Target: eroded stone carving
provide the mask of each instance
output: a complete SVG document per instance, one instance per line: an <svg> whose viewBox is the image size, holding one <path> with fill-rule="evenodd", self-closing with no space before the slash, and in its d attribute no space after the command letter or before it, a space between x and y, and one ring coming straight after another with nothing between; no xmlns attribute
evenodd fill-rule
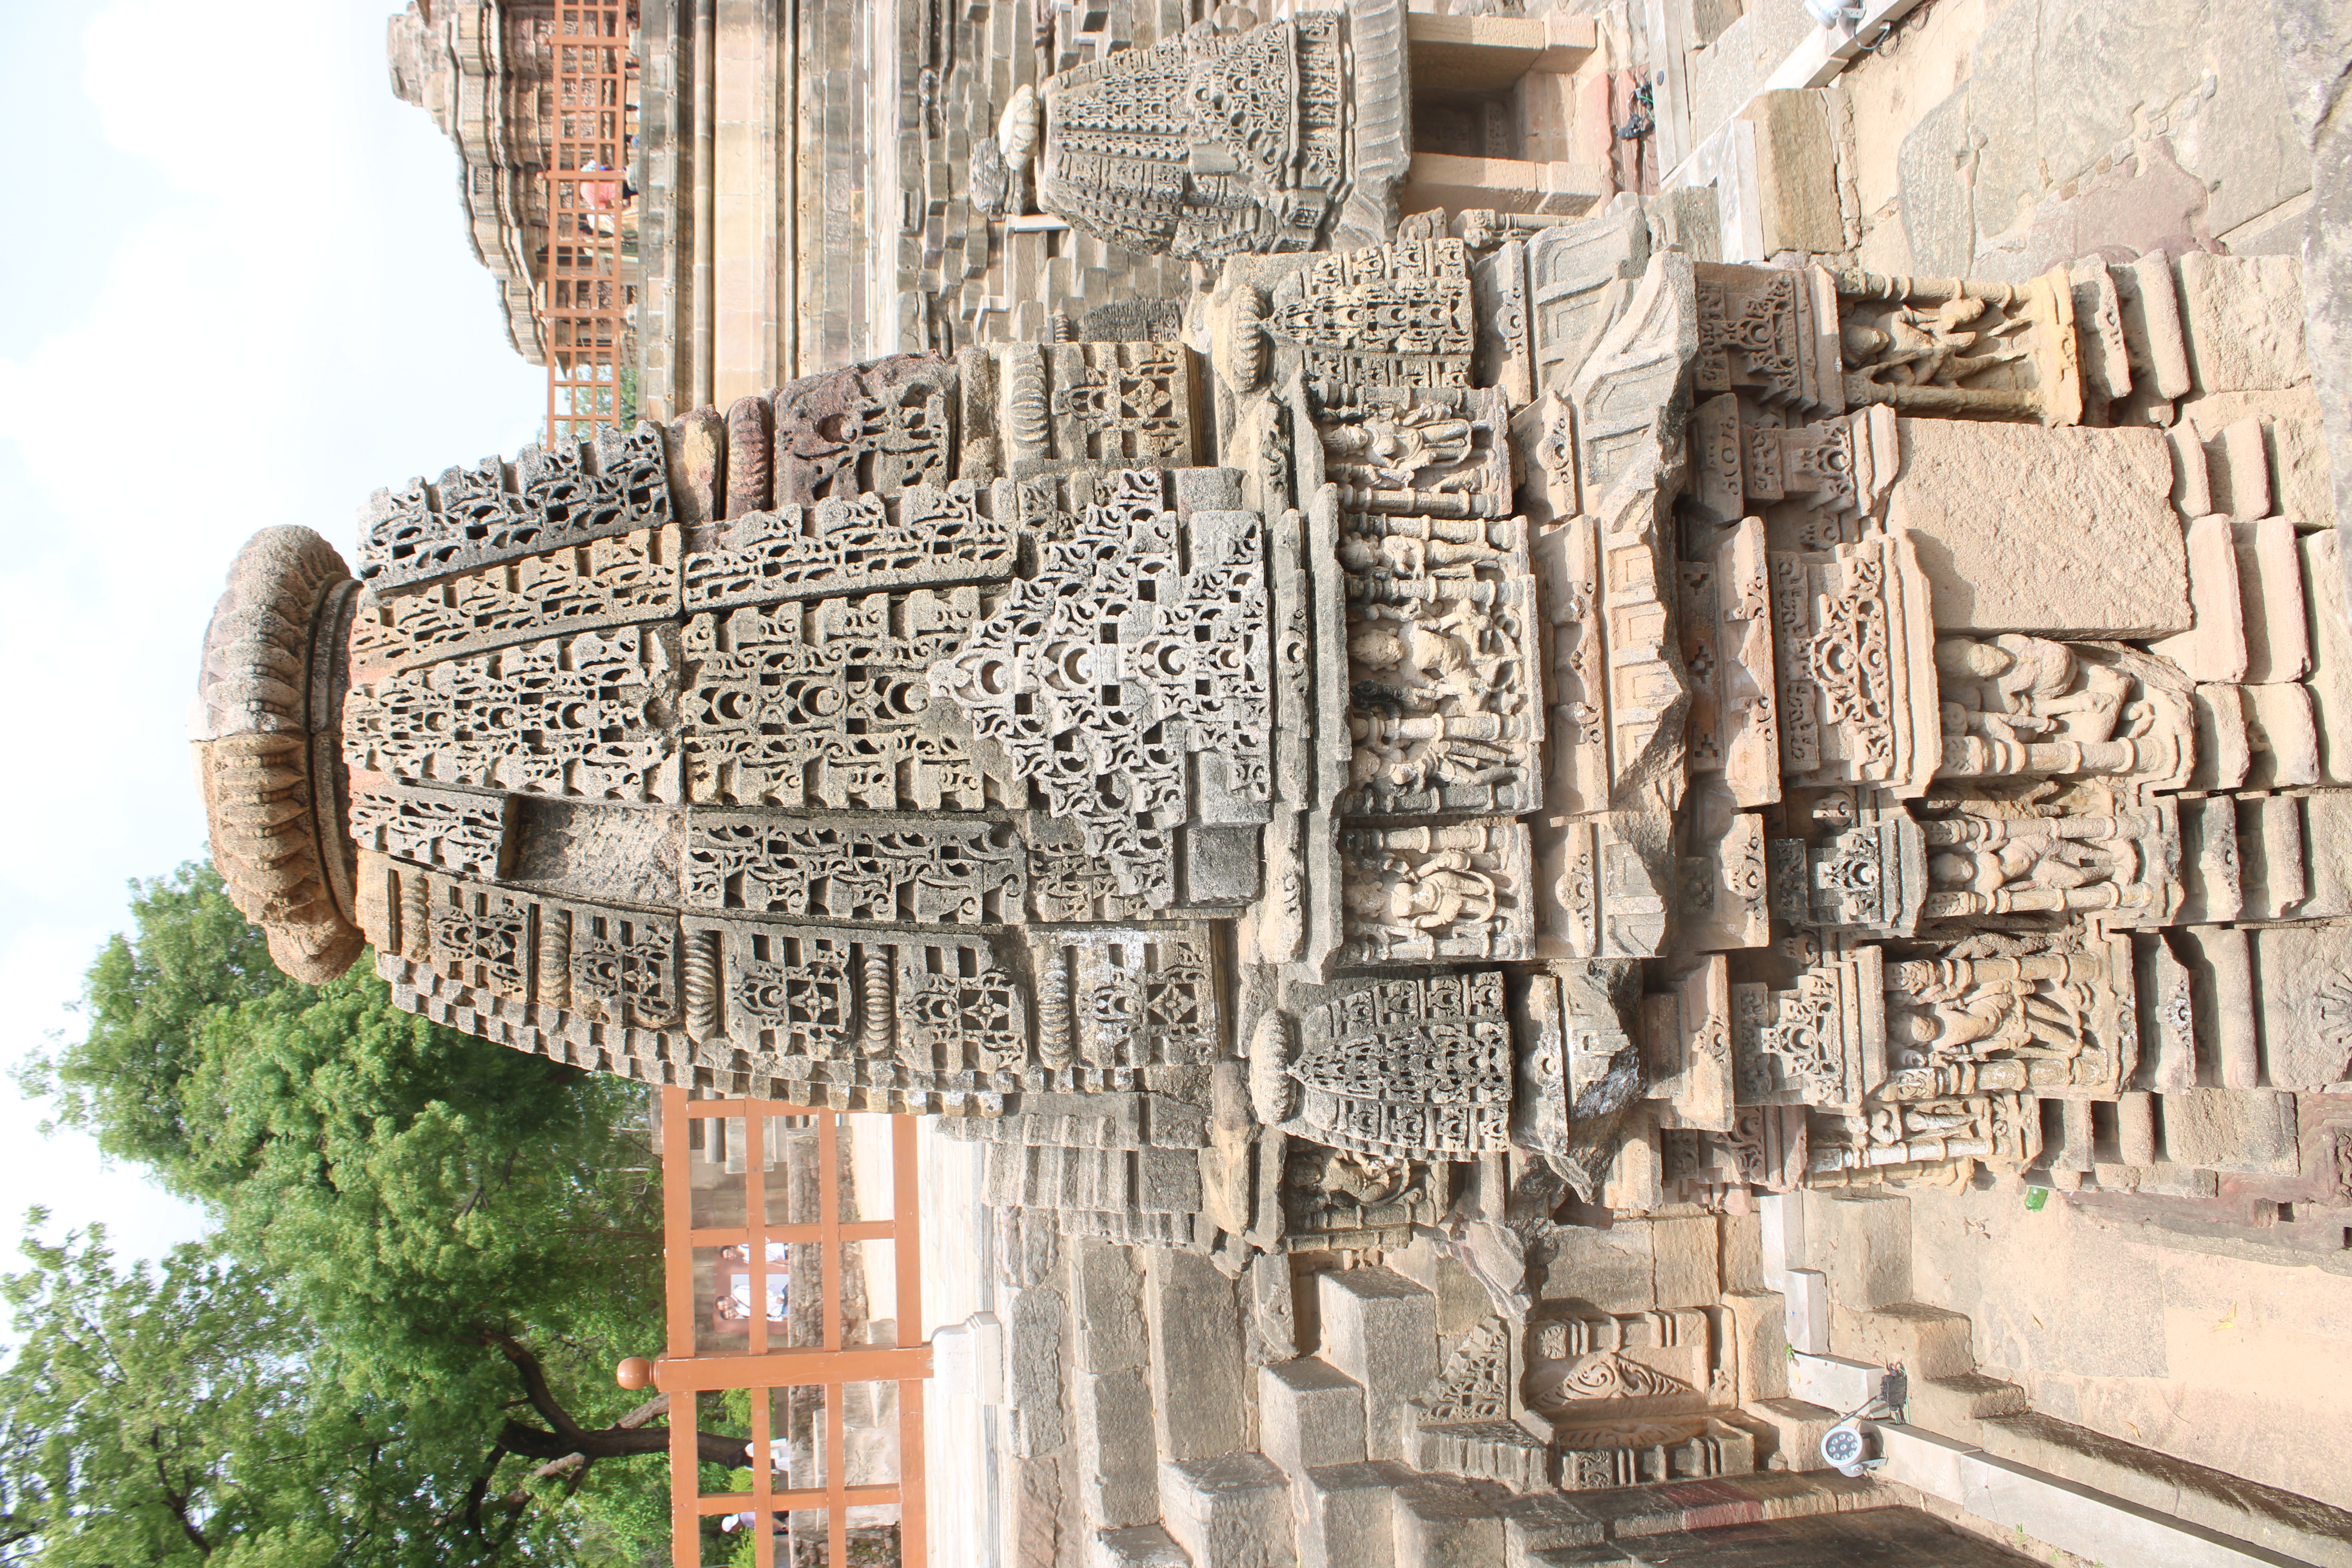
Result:
<svg viewBox="0 0 2352 1568"><path fill-rule="evenodd" d="M1354 983L1305 1016L1300 1053L1289 1069L1303 1089L1297 1130L1332 1147L1376 1154L1457 1156L1506 1146L1512 1085L1512 1059L1500 972L1482 971L1465 974Z"/></svg>

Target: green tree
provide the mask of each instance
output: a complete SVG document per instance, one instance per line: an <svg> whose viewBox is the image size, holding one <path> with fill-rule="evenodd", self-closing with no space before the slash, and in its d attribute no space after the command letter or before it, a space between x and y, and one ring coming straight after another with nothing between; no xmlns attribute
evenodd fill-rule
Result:
<svg viewBox="0 0 2352 1568"><path fill-rule="evenodd" d="M623 1467L606 1486L587 1484L600 1464L667 1453L668 1431L611 1382L614 1361L661 1343L658 1194L642 1137L643 1089L489 1044L397 1010L367 961L327 986L303 986L279 975L207 868L192 866L136 889L133 933L112 941L88 974L85 1036L35 1061L23 1076L27 1090L57 1096L58 1121L90 1131L109 1154L135 1161L215 1215L222 1279L255 1277L309 1337L290 1357L302 1399L278 1404L273 1443L298 1435L306 1450L327 1436L320 1411L368 1411L367 1422L334 1429L373 1448L381 1432L402 1447L404 1476L442 1563L527 1554L559 1521L604 1515L610 1540L642 1536L646 1512L624 1489L659 1489L666 1475L658 1461ZM740 1462L740 1441L705 1436L704 1459ZM110 1404L142 1397L129 1383L107 1383L89 1397Z"/></svg>

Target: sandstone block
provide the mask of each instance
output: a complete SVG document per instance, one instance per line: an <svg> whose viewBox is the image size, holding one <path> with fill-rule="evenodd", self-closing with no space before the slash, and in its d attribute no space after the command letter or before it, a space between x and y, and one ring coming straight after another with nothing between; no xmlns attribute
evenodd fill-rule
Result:
<svg viewBox="0 0 2352 1568"><path fill-rule="evenodd" d="M1081 1512L1097 1528L1147 1524L1160 1515L1150 1393L1143 1368L1129 1368L1099 1373L1079 1370L1071 1379L1070 1402Z"/></svg>
<svg viewBox="0 0 2352 1568"><path fill-rule="evenodd" d="M2303 342L2304 316L2301 260L2291 257L2221 257L2191 250L2178 261L2182 325L2195 389L2203 393L2291 388L2311 379Z"/></svg>
<svg viewBox="0 0 2352 1568"><path fill-rule="evenodd" d="M2307 894L2300 803L2293 796L2273 795L2239 798L2236 804L2238 850L2242 902L2240 920L2275 921L2295 911Z"/></svg>
<svg viewBox="0 0 2352 1568"><path fill-rule="evenodd" d="M1564 1493L1545 1491L1507 1499L1498 1504L1505 1526L1505 1562L1508 1568L1521 1568L1540 1561L1534 1554L1599 1543L1606 1533L1606 1525Z"/></svg>
<svg viewBox="0 0 2352 1568"><path fill-rule="evenodd" d="M1889 491L1889 521L1908 530L1930 584L1935 624L1939 630L1987 633L2027 631L2055 637L2154 638L2191 628L2187 545L2172 505L2173 461L2166 437L2156 430L2058 428L1937 419L1898 419L1901 468Z"/></svg>
<svg viewBox="0 0 2352 1568"><path fill-rule="evenodd" d="M2080 351L2080 364L2085 395L2099 401L2113 401L2126 396L2133 390L2128 351L2123 329L2119 294L2105 261L2094 256L2075 262L2068 270Z"/></svg>
<svg viewBox="0 0 2352 1568"><path fill-rule="evenodd" d="M1720 1249L1717 1218L1713 1215L1652 1221L1654 1289L1659 1304L1669 1308L1712 1305L1722 1289Z"/></svg>
<svg viewBox="0 0 2352 1568"><path fill-rule="evenodd" d="M2160 933L2143 933L2134 936L2137 999L2140 1030L2140 1058L2133 1081L2137 1088L2167 1092L2194 1087L2197 1079L2194 988L2189 973L2174 952L2168 938Z"/></svg>
<svg viewBox="0 0 2352 1568"><path fill-rule="evenodd" d="M2176 510L2185 518L2199 518L2213 512L2210 475L2206 448L2193 427L2184 422L2173 426L2165 433L2174 458L2174 487L2171 497Z"/></svg>
<svg viewBox="0 0 2352 1568"><path fill-rule="evenodd" d="M1102 1373L1145 1366L1149 1358L1139 1293L1140 1284L1129 1248L1097 1241L1083 1240L1075 1243L1072 1268L1078 1363L1086 1371Z"/></svg>
<svg viewBox="0 0 2352 1568"><path fill-rule="evenodd" d="M2352 612L2340 531L2333 529L2298 538L2312 662L2305 684L2311 695L2320 754L2318 783L2334 785L2352 784Z"/></svg>
<svg viewBox="0 0 2352 1568"><path fill-rule="evenodd" d="M1203 1257L1155 1247L1145 1250L1144 1301L1150 1339L1150 1386L1154 1430L1161 1459L1192 1461L1234 1453L1244 1439L1244 1371L1241 1331L1233 1285Z"/></svg>
<svg viewBox="0 0 2352 1568"><path fill-rule="evenodd" d="M1366 1455L1363 1389L1356 1382L1318 1358L1306 1357L1258 1369L1260 1449L1295 1480L1307 1468L1364 1461Z"/></svg>
<svg viewBox="0 0 2352 1568"><path fill-rule="evenodd" d="M2297 803L2304 814L2300 837L2305 852L2305 897L2294 912L2300 918L2330 918L2352 915L2352 791L2326 789L2301 797Z"/></svg>
<svg viewBox="0 0 2352 1568"><path fill-rule="evenodd" d="M2173 662L2193 679L2202 682L2233 682L2244 680L2247 659L2244 610L2234 532L2229 518L2201 515L2189 525L2185 534L2193 624L2189 631L2150 642L2150 650Z"/></svg>
<svg viewBox="0 0 2352 1568"><path fill-rule="evenodd" d="M2252 1090L2261 1081L2252 977L2245 931L2230 927L2199 926L2177 931L2176 952L2189 972L2197 1022L2200 1082Z"/></svg>
<svg viewBox="0 0 2352 1568"><path fill-rule="evenodd" d="M1782 1396L1742 1402L1742 1414L1763 1425L1774 1435L1774 1454L1782 1468L1797 1472L1829 1468L1819 1448L1823 1436L1841 1420L1841 1412L1799 1398Z"/></svg>
<svg viewBox="0 0 2352 1568"><path fill-rule="evenodd" d="M2305 527L2327 526L2339 522L2335 503L2331 461L2326 446L2324 426L2319 419L2284 417L2272 420L2269 426L2274 510Z"/></svg>
<svg viewBox="0 0 2352 1568"><path fill-rule="evenodd" d="M2243 786L2252 789L2273 789L2311 785L2321 782L2321 767L2312 689L2294 682L2241 686L2248 720L2250 761Z"/></svg>
<svg viewBox="0 0 2352 1568"><path fill-rule="evenodd" d="M2122 1163L2143 1168L2153 1166L2159 1158L2154 1095L2145 1092L2132 1092L2120 1095L2116 1106L2117 1144Z"/></svg>
<svg viewBox="0 0 2352 1568"><path fill-rule="evenodd" d="M1377 1459L1403 1458L1403 1402L1419 1395L1437 1373L1435 1300L1429 1291L1388 1268L1366 1267L1321 1274L1318 1279L1323 1359L1354 1380L1364 1390L1367 1451Z"/></svg>
<svg viewBox="0 0 2352 1568"><path fill-rule="evenodd" d="M1826 1275L1836 1303L1844 1309L1864 1310L1909 1300L1912 1295L1909 1201L1901 1195L1874 1194L1839 1195L1806 1193L1806 1231L1814 1264Z"/></svg>
<svg viewBox="0 0 2352 1568"><path fill-rule="evenodd" d="M1393 1516L1397 1486L1412 1474L1399 1465L1368 1461L1309 1470L1300 1480L1297 1494L1297 1547L1301 1568L1396 1568Z"/></svg>
<svg viewBox="0 0 2352 1568"><path fill-rule="evenodd" d="M2313 1093L2352 1080L2352 925L2273 927L2250 933L2263 1055L2270 1087Z"/></svg>
<svg viewBox="0 0 2352 1568"><path fill-rule="evenodd" d="M1007 1338L1013 1453L1024 1459L1042 1457L1060 1447L1067 1438L1065 1422L1062 1344L1067 1302L1060 1289L1041 1286L1021 1290L1013 1300Z"/></svg>
<svg viewBox="0 0 2352 1568"><path fill-rule="evenodd" d="M2126 268L2114 269L2123 328L2132 356L2136 384L2163 399L2178 399L2191 390L2191 380L2186 345L2181 331L2178 286L2168 258L2159 251L2139 258Z"/></svg>
<svg viewBox="0 0 2352 1568"><path fill-rule="evenodd" d="M2249 684L2301 680L2309 668L2309 641L2294 523L2284 517L2231 522L2242 598Z"/></svg>
<svg viewBox="0 0 2352 1568"><path fill-rule="evenodd" d="M1734 1292L1722 1298L1731 1320L1738 1394L1744 1401L1781 1397L1788 1393L1788 1352L1785 1298L1778 1292Z"/></svg>
<svg viewBox="0 0 2352 1568"><path fill-rule="evenodd" d="M2222 790L2237 788L2243 783L2251 760L2251 745L2242 687L2231 682L2199 684L2194 692L2197 755L2189 787L2199 790Z"/></svg>
<svg viewBox="0 0 2352 1568"><path fill-rule="evenodd" d="M2184 897L2177 919L2182 923L2229 921L2237 919L2242 904L2242 879L2239 861L2239 842L2236 803L2231 795L2217 795L2201 798L2186 798L2179 802Z"/></svg>
<svg viewBox="0 0 2352 1568"><path fill-rule="evenodd" d="M1488 1568L1503 1560L1505 1522L1496 1509L1462 1480L1451 1476L1416 1475L1397 1487L1394 1510L1395 1548L1399 1562L1433 1568Z"/></svg>
<svg viewBox="0 0 2352 1568"><path fill-rule="evenodd" d="M1189 1555L1193 1568L1285 1568L1296 1562L1289 1490L1282 1473L1261 1454L1244 1451L1209 1458L1167 1461L1161 1465L1160 1485L1167 1531Z"/></svg>
<svg viewBox="0 0 2352 1568"><path fill-rule="evenodd" d="M2235 1090L2201 1088L2158 1097L2166 1158L2173 1164L2209 1170L2251 1173L2294 1173L2299 1167L2294 1097L2264 1089Z"/></svg>
<svg viewBox="0 0 2352 1568"><path fill-rule="evenodd" d="M2272 510L2269 467L2262 420L2251 416L2227 426L2209 447L2207 454L2210 493L2213 510L2240 522L2269 516Z"/></svg>

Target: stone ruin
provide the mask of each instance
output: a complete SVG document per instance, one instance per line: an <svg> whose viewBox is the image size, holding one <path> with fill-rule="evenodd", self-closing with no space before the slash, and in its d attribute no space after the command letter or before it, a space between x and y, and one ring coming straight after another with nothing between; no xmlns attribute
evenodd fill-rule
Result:
<svg viewBox="0 0 2352 1568"><path fill-rule="evenodd" d="M2204 445L2172 413L2191 388L2256 393L2308 379L2297 350L2231 328L2284 310L2254 262L2198 253L2000 282L1695 260L1659 201L1625 195L1583 220L1386 213L1330 14L1226 35L1211 28L1055 78L989 151L1000 204L1034 203L1118 243L1207 263L1174 337L991 344L842 367L734 404L377 491L349 561L307 530L266 531L238 556L205 644L195 744L219 866L289 974L324 981L370 950L398 1005L518 1049L701 1094L947 1115L984 1150L1013 1277L1017 1457L1087 1440L1086 1520L1199 1543L1301 1468L1381 1460L1536 1496L1750 1472L1773 1447L1773 1374L1710 1272L1678 1294L1662 1239L1649 1289L1616 1304L1584 1275L1571 1218L1595 1206L1706 1230L1766 1194L1964 1184L1980 1169L2220 1205L2230 1148L2282 1125L2334 1142L2299 1218L2351 1221L2352 1033L2352 629L2335 519L2273 507L2258 423ZM1188 1479L1181 1505L1110 1437L1117 1391L1141 1384L1140 1290L1160 1343L1198 1296L1248 1323L1258 1444L1244 1442L1238 1386L1131 1412ZM1293 1360L1294 1263L1314 1262L1323 1359ZM1422 1289L1439 1254L1467 1302Z"/></svg>

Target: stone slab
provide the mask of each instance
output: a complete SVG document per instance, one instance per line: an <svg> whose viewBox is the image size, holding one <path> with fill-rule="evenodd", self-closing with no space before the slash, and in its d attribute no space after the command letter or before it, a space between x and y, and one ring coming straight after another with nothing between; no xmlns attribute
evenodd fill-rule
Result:
<svg viewBox="0 0 2352 1568"><path fill-rule="evenodd" d="M2290 795L2247 795L2237 800L2236 815L2242 905L2240 919L2250 921L2278 921L2298 910L2307 893L2301 804Z"/></svg>
<svg viewBox="0 0 2352 1568"><path fill-rule="evenodd" d="M2243 785L2251 789L2274 789L2313 785L2321 782L2322 767L2313 689L2291 681L2241 686L2248 722L2250 760Z"/></svg>
<svg viewBox="0 0 2352 1568"><path fill-rule="evenodd" d="M1720 1247L1717 1217L1710 1215L1676 1218L1663 1218L1651 1222L1654 1259L1654 1290L1661 1306L1671 1308L1713 1305L1722 1289Z"/></svg>
<svg viewBox="0 0 2352 1568"><path fill-rule="evenodd" d="M2052 637L2153 638L2191 628L2187 545L2172 506L2173 459L2164 435L2151 429L2047 429L2023 425L1908 418L1896 421L1902 462L1888 499L1890 524L1908 530L1931 587L1934 624L1939 630L1986 633L2021 631Z"/></svg>
<svg viewBox="0 0 2352 1568"><path fill-rule="evenodd" d="M1106 1373L1076 1372L1071 1379L1070 1405L1081 1513L1096 1528L1148 1524L1160 1515L1150 1391L1143 1368L1134 1367Z"/></svg>
<svg viewBox="0 0 2352 1568"><path fill-rule="evenodd" d="M1096 1537L1091 1568L1191 1568L1181 1547L1157 1522L1144 1525L1100 1531Z"/></svg>
<svg viewBox="0 0 2352 1568"><path fill-rule="evenodd" d="M2207 447L2209 490L2213 510L2241 522L2269 516L2272 510L2270 471L2262 420L2251 415L2226 426Z"/></svg>
<svg viewBox="0 0 2352 1568"><path fill-rule="evenodd" d="M2323 789L2299 798L2303 816L2301 841L2304 846L2305 896L2294 911L2300 918L2338 918L2352 915L2352 790Z"/></svg>
<svg viewBox="0 0 2352 1568"><path fill-rule="evenodd" d="M2186 529L2186 542L2193 624L2189 631L2150 642L2150 650L2174 663L2198 682L2236 682L2245 679L2247 661L2245 615L2233 527L2226 516L2198 516Z"/></svg>
<svg viewBox="0 0 2352 1568"><path fill-rule="evenodd" d="M2309 925L2263 929L2250 933L2266 1081L2275 1089L2315 1092L2352 1079L2352 925Z"/></svg>
<svg viewBox="0 0 2352 1568"><path fill-rule="evenodd" d="M1502 1560L1505 1548L1505 1522L1495 1506L1454 1476L1419 1475L1401 1484L1396 1490L1393 1519L1398 1559L1417 1568L1487 1568Z"/></svg>
<svg viewBox="0 0 2352 1568"><path fill-rule="evenodd" d="M1244 1451L1209 1458L1167 1461L1161 1466L1160 1483L1166 1531L1191 1558L1192 1568L1286 1568L1296 1562L1289 1488L1281 1471L1259 1453Z"/></svg>
<svg viewBox="0 0 2352 1568"><path fill-rule="evenodd" d="M2198 1089L2157 1096L2165 1156L2172 1164L2208 1170L2258 1174L2294 1174L2300 1163L2293 1096L2264 1089Z"/></svg>
<svg viewBox="0 0 2352 1568"><path fill-rule="evenodd" d="M1806 1193L1806 1230L1813 1261L1825 1276L1838 1306L1858 1310L1909 1300L1912 1295L1909 1202L1899 1194L1837 1194Z"/></svg>

